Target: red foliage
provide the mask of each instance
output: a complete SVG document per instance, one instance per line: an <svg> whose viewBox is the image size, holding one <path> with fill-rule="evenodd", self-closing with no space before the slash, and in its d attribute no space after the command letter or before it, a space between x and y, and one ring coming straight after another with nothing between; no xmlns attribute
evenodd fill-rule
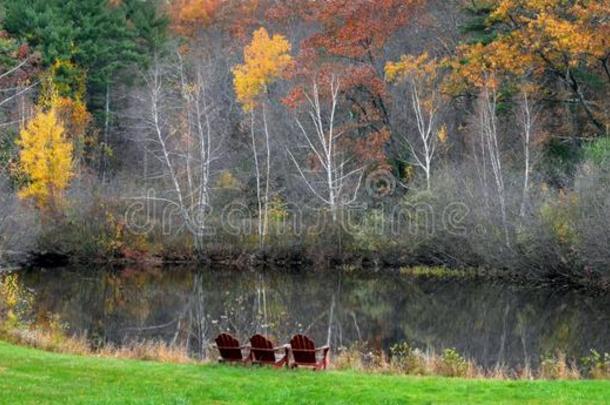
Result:
<svg viewBox="0 0 610 405"><path fill-rule="evenodd" d="M238 1L216 0L176 0L168 5L168 13L172 22L171 27L174 32L189 37L194 37L199 32L212 26L229 34L236 44L242 46L248 42L253 31L264 25L264 17L266 10L270 9L272 0L242 0Z"/></svg>
<svg viewBox="0 0 610 405"><path fill-rule="evenodd" d="M304 101L302 86L310 86L313 76L320 82L332 74L339 77L342 93L351 106L352 112L357 119L353 126L359 128L359 138L355 146L361 156L379 162L384 161L384 145L390 135L387 129L389 118L385 103L387 96L383 70L385 62L383 58L385 47L390 39L409 22L424 0L328 0L324 1L304 0L279 0L265 15L271 21L284 24L299 19L319 29L304 39L300 46L300 53L296 59L297 67L293 74L293 79L296 84L292 91L283 101L287 105L294 108ZM320 84L320 91L328 87Z"/></svg>
<svg viewBox="0 0 610 405"><path fill-rule="evenodd" d="M328 0L323 2L309 2L311 6L311 19L322 27L322 31L312 36L305 42L305 46L317 49L321 52L331 55L363 60L369 60L377 56L394 33L406 24L413 14L414 6L419 2L415 0Z"/></svg>
<svg viewBox="0 0 610 405"><path fill-rule="evenodd" d="M22 44L18 49L17 54L17 58L21 60L25 59L30 53L30 47L26 44Z"/></svg>
<svg viewBox="0 0 610 405"><path fill-rule="evenodd" d="M382 129L367 136L369 137L357 139L353 149L355 154L364 162L366 162L376 166L384 166L387 164L386 159L385 146L390 139L390 131L386 128L382 128Z"/></svg>

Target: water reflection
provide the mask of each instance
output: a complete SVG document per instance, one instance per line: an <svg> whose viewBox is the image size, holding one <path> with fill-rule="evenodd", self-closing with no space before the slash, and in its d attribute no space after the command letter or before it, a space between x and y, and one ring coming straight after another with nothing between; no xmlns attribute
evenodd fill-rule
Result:
<svg viewBox="0 0 610 405"><path fill-rule="evenodd" d="M257 332L273 335L278 342L287 342L292 334L299 332L309 334L320 344L328 342L335 348L366 340L373 349L387 349L394 343L405 340L419 347L441 350L450 346L487 367L502 364L513 366L536 365L541 355L561 350L574 358L579 358L591 349L610 351L610 297L587 297L574 293L554 293L550 290L531 290L483 281L415 279L401 276L351 275L328 271L304 272L273 271L251 272L178 268L124 269L67 268L47 270L31 270L17 273L18 291L27 298L27 305L22 305L20 316L39 323L56 316L74 333L85 334L92 342L120 344L135 340L159 338L171 343L187 345L190 352L199 357L205 356L208 345L220 331L228 330L243 339Z"/></svg>

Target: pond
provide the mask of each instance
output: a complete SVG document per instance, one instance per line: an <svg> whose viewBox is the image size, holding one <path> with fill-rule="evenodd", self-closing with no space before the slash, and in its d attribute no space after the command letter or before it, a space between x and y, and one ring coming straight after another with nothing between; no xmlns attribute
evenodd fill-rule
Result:
<svg viewBox="0 0 610 405"><path fill-rule="evenodd" d="M95 344L113 343L117 344L152 339L186 345L195 357L205 356L205 349L220 331L230 331L243 340L256 332L272 335L280 343L287 342L292 334L303 331L321 344L328 342L335 348L366 341L371 350L386 350L395 343L406 341L419 348L440 351L445 348L453 348L487 368L501 363L518 369L526 364L535 366L543 355L562 351L572 358L579 358L593 349L610 352L610 297L588 296L572 292L555 292L551 289L531 289L477 279L435 278L415 278L397 274L326 271L245 271L160 267L143 270L131 268L114 269L69 267L71 268L26 270L11 274L12 289L19 297L18 312L23 319L41 324L55 318L71 333L85 335Z"/></svg>

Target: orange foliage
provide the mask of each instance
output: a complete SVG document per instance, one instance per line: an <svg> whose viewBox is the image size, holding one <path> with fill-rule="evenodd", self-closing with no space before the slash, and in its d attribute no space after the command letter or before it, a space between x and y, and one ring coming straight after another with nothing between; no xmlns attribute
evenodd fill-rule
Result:
<svg viewBox="0 0 610 405"><path fill-rule="evenodd" d="M273 0L242 0L238 1L216 0L176 0L167 6L167 12L171 20L171 29L178 34L192 37L206 28L213 27L230 34L233 43L242 45L246 43L255 27L260 26L266 10L272 8Z"/></svg>
<svg viewBox="0 0 610 405"><path fill-rule="evenodd" d="M88 137L93 119L91 114L88 110L84 100L86 91L85 86L85 76L83 72L78 71L72 62L66 61L56 61L46 73L42 77L42 87L38 105L43 109L52 109L57 115L65 130L66 138L73 142L74 150L73 150L75 161L79 161L84 155L85 146L94 141ZM63 83L58 80L58 72L61 68L70 71L76 70L77 72L77 79L72 85Z"/></svg>
<svg viewBox="0 0 610 405"><path fill-rule="evenodd" d="M67 134L74 142L81 143L86 141L87 130L92 122L92 117L85 104L81 99L73 99L65 97L58 97L53 104L59 117L66 127Z"/></svg>
<svg viewBox="0 0 610 405"><path fill-rule="evenodd" d="M208 25L212 22L219 10L223 2L222 0L176 0L171 5L168 10L171 20L173 30L181 34L187 35L191 35L200 29Z"/></svg>
<svg viewBox="0 0 610 405"><path fill-rule="evenodd" d="M484 77L493 72L518 76L528 73L539 75L548 71L560 74L580 66L592 66L607 60L610 55L610 21L607 0L597 0L568 2L563 0L502 0L497 3L488 23L501 25L502 33L498 38L487 45L479 44L468 45L458 48L458 57L451 63L458 77L475 86L480 86Z"/></svg>
<svg viewBox="0 0 610 405"><path fill-rule="evenodd" d="M389 40L402 28L406 26L424 1L420 0L331 0L323 1L301 0L277 1L275 6L267 13L267 17L277 22L292 21L296 19L304 20L318 30L302 41L294 75L296 86L283 102L292 108L303 102L302 85L307 86L313 77L324 83L324 78L333 75L340 77L342 91L349 103L353 121L350 125L358 129L358 140L349 147L366 160L381 162L385 160L384 146L389 137L389 117L386 105L387 92L383 75L378 66L383 63L385 47ZM320 89L324 89L325 85L319 85Z"/></svg>
<svg viewBox="0 0 610 405"><path fill-rule="evenodd" d="M606 85L610 85L610 13L607 0L568 1L562 0L500 0L495 2L495 6L488 21L499 33L496 39L487 44L478 43L459 47L456 58L449 62L454 72L448 84L448 90L454 93L462 92L469 87L498 87L503 80L519 79L524 76L542 81L554 76L577 100L598 133L604 132L609 122L607 97L594 104L586 100L582 89L588 85L578 72L586 71L586 75L606 78Z"/></svg>
<svg viewBox="0 0 610 405"><path fill-rule="evenodd" d="M301 18L315 26L320 27L319 31L306 38L301 45L301 51L298 59L299 71L305 78L325 70L331 70L342 77L342 86L346 92L357 90L367 98L376 99L377 108L383 109L382 105L385 94L385 86L383 78L376 69L377 60L383 56L384 47L389 39L402 27L407 24L421 0L354 0L350 1L340 0L315 1L307 0L279 1L266 15L274 21L283 21Z"/></svg>
<svg viewBox="0 0 610 405"><path fill-rule="evenodd" d="M378 1L358 0L347 2L340 0L331 0L326 2L317 2L310 18L322 27L320 32L313 35L304 42L304 48L312 50L317 56L314 63L329 56L342 59L347 58L346 77L350 79L350 83L344 83L345 86L363 86L375 96L383 96L383 78L378 75L375 69L375 61L381 56L386 42L402 27L408 22L413 13L415 5L420 2L413 0L382 0ZM356 62L358 66L351 66L350 60Z"/></svg>

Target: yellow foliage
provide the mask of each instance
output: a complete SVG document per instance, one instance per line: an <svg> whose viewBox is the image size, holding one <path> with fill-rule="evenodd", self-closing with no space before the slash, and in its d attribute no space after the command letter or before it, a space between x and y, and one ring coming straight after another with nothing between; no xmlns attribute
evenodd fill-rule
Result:
<svg viewBox="0 0 610 405"><path fill-rule="evenodd" d="M58 115L65 124L66 122L66 129L70 137L75 140L81 140L86 134L87 129L92 120L92 118L84 102L80 99L73 99L65 97L60 97L53 101L52 107L56 110Z"/></svg>
<svg viewBox="0 0 610 405"><path fill-rule="evenodd" d="M388 62L385 67L386 79L391 82L407 82L415 96L422 109L429 114L433 115L437 112L442 101L440 90L440 81L443 71L443 62L431 57L425 52L419 56L407 55L403 55L398 62ZM445 143L447 136L447 130L444 126L437 132L437 138L441 143Z"/></svg>
<svg viewBox="0 0 610 405"><path fill-rule="evenodd" d="M48 71L42 75L41 80L41 91L38 100L38 107L45 109L49 109L53 107L57 102L59 98L59 92L55 83L52 73Z"/></svg>
<svg viewBox="0 0 610 405"><path fill-rule="evenodd" d="M41 85L41 93L37 104L44 109L52 108L58 98L84 99L86 94L86 75L84 71L71 61L65 60L56 60L42 76Z"/></svg>
<svg viewBox="0 0 610 405"><path fill-rule="evenodd" d="M439 94L439 79L441 77L443 62L431 57L425 52L419 56L407 55L403 55L398 62L388 62L385 67L386 79L390 82L399 83L406 82L411 86L413 91L417 91L422 107L428 111L433 111L437 106Z"/></svg>
<svg viewBox="0 0 610 405"><path fill-rule="evenodd" d="M579 209L577 196L573 193L567 194L560 190L558 201L544 205L541 209L542 218L552 230L554 235L561 244L575 246L578 242L578 234L573 221L575 213Z"/></svg>
<svg viewBox="0 0 610 405"><path fill-rule="evenodd" d="M47 112L39 111L35 116L20 133L19 144L21 148L20 157L21 170L29 177L29 184L22 189L19 194L21 198L29 198L34 199L40 208L47 208L52 204L56 204L62 192L68 185L73 175L72 159L73 147L71 143L64 135L64 128L57 116L56 110L52 108Z"/></svg>
<svg viewBox="0 0 610 405"><path fill-rule="evenodd" d="M548 68L563 71L580 65L589 66L596 64L606 58L609 51L610 23L607 0L595 0L571 2L563 0L502 0L496 2L495 7L490 17L490 23L499 23L505 26L504 33L488 44L484 45L479 43L458 47L458 56L450 63L455 73L453 80L464 79L467 83L478 87L491 85L487 81L489 77L496 77L496 73L520 76L530 72L538 75L544 73Z"/></svg>
<svg viewBox="0 0 610 405"><path fill-rule="evenodd" d="M290 54L291 46L287 39L284 36L277 34L270 37L265 28L261 28L254 32L252 42L244 49L244 64L238 65L233 69L234 79L234 86L238 101L242 104L245 111L251 111L256 105L256 100L262 93L266 91L268 85L278 78L292 63L292 58Z"/></svg>
<svg viewBox="0 0 610 405"><path fill-rule="evenodd" d="M1 279L0 280L0 297L5 304L9 308L13 308L17 304L19 295L19 280L17 274L10 274Z"/></svg>
<svg viewBox="0 0 610 405"><path fill-rule="evenodd" d="M284 201L281 196L274 196L271 200L269 206L269 216L273 222L277 222L282 221L288 218L289 214L286 203Z"/></svg>
<svg viewBox="0 0 610 405"><path fill-rule="evenodd" d="M418 56L408 55L403 55L398 62L388 62L385 67L386 79L390 82L397 82L409 79L434 81L437 78L440 65L437 60L429 57L428 53L425 52Z"/></svg>
<svg viewBox="0 0 610 405"><path fill-rule="evenodd" d="M73 142L73 160L77 162L84 157L85 145L92 140L87 136L92 122L92 116L83 100L85 95L85 74L70 61L57 60L42 76L41 92L38 101L38 107L44 110L54 110L57 116L58 121L63 124L65 137ZM58 77L67 75L72 79L67 83L61 81Z"/></svg>
<svg viewBox="0 0 610 405"><path fill-rule="evenodd" d="M410 183L414 180L415 176L415 170L413 166L411 165L406 165L403 171L403 178L405 183Z"/></svg>
<svg viewBox="0 0 610 405"><path fill-rule="evenodd" d="M440 143L444 145L446 142L448 137L448 133L447 128L444 124L438 131L437 134L437 139L438 139Z"/></svg>
<svg viewBox="0 0 610 405"><path fill-rule="evenodd" d="M478 44L462 46L458 48L458 52L459 58L451 61L449 63L453 70L454 74L453 80L458 81L463 78L468 84L478 87L498 88L499 84L498 79L497 72L505 72L520 76L525 74L527 69L536 69L532 54L522 52L518 45L520 33L513 33L513 34L503 37L487 45Z"/></svg>
<svg viewBox="0 0 610 405"><path fill-rule="evenodd" d="M239 181L230 171L226 170L221 172L217 181L217 187L223 189L236 189L240 187Z"/></svg>

